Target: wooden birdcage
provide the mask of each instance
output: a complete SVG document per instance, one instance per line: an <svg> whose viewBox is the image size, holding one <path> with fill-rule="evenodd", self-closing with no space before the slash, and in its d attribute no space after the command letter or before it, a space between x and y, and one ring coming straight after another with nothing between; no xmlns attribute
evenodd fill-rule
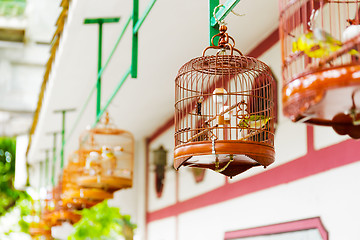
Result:
<svg viewBox="0 0 360 240"><path fill-rule="evenodd" d="M174 166L177 170L181 165L211 169L231 177L247 170L255 166L267 166L274 161L274 99L275 83L271 72L268 66L255 58L245 56L234 47L235 43L233 38L226 33L227 28L220 25L219 44L215 47L212 38L212 45L204 50L203 56L193 59L181 67L175 81L176 94L175 107L175 137ZM212 55L205 55L207 51L218 51Z"/></svg>
<svg viewBox="0 0 360 240"><path fill-rule="evenodd" d="M77 180L77 184L84 187L102 188L111 191L132 187L134 154L134 140L133 136L130 132L116 128L110 121L108 114L103 118L96 127L85 131L80 138L79 161L84 167L83 172ZM97 157L95 157L95 153L99 153Z"/></svg>
<svg viewBox="0 0 360 240"><path fill-rule="evenodd" d="M360 0L280 0L280 33L282 53L283 87L283 113L293 121L301 121L307 123L326 126L332 126L336 132L343 135L348 134L354 138L360 138L360 121L359 106L355 105L360 102L360 67L359 63L360 28L359 22Z"/></svg>
<svg viewBox="0 0 360 240"><path fill-rule="evenodd" d="M37 199L39 200L33 200L32 203L32 207L30 217L31 217L31 221L29 225L29 232L30 236L34 239L37 239L42 237L46 239L50 239L51 237L51 231L50 226L48 226L42 217L41 213L42 211L44 201L41 199Z"/></svg>
<svg viewBox="0 0 360 240"><path fill-rule="evenodd" d="M72 224L76 223L80 220L81 216L74 211L79 209L72 205L64 204L62 200L62 185L61 180L58 186L54 187L54 189L48 193L48 195L45 201L45 205L44 210L42 214L42 217L47 225L51 227L60 225L64 222L68 222Z"/></svg>

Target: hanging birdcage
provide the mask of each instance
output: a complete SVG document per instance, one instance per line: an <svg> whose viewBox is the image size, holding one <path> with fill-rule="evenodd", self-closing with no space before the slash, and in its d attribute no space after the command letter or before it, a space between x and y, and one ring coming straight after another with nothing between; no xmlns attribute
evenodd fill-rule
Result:
<svg viewBox="0 0 360 240"><path fill-rule="evenodd" d="M108 114L103 118L96 127L85 131L80 138L79 160L84 166L82 175L77 180L77 184L84 187L104 188L110 191L115 191L120 189L132 187L134 152L134 139L131 133L117 128L111 123Z"/></svg>
<svg viewBox="0 0 360 240"><path fill-rule="evenodd" d="M245 56L234 47L235 43L233 38L226 33L227 28L221 25L219 34L214 36L212 40L212 45L204 50L203 56L193 59L181 67L175 81L176 88L175 113L175 139L174 166L177 170L181 165L211 169L231 177L247 170L255 166L267 166L274 161L274 99L275 83L271 72L268 66L255 58ZM219 36L218 47L213 44L215 36ZM217 51L214 55L205 55L208 50Z"/></svg>
<svg viewBox="0 0 360 240"><path fill-rule="evenodd" d="M37 199L39 200L32 200L32 206L30 216L31 220L29 226L29 232L30 236L34 239L37 239L43 237L48 240L51 236L51 231L50 227L52 226L47 225L43 218L42 217L42 213L41 215L45 202L41 199Z"/></svg>
<svg viewBox="0 0 360 240"><path fill-rule="evenodd" d="M348 134L354 138L360 138L360 108L355 104L360 102L360 59L360 27L359 22L360 0L280 0L280 33L282 52L283 90L283 111L285 115L294 121L301 121L307 123L326 126L332 126L336 132L343 135Z"/></svg>
<svg viewBox="0 0 360 240"><path fill-rule="evenodd" d="M62 198L62 182L59 180L59 184L50 191L47 196L45 200L45 204L43 214L42 212L42 217L47 225L51 227L60 225L64 222L68 222L73 224L79 221L81 216L75 212L79 209L63 203Z"/></svg>
<svg viewBox="0 0 360 240"><path fill-rule="evenodd" d="M77 209L77 210L91 207L107 198L111 198L112 194L107 192L103 190L93 189L83 189L83 187L77 185L78 178L82 176L84 173L85 162L79 161L78 151L76 151L70 155L67 166L63 171L62 178L62 196L61 194L62 205L72 209ZM94 198L94 194L96 197Z"/></svg>

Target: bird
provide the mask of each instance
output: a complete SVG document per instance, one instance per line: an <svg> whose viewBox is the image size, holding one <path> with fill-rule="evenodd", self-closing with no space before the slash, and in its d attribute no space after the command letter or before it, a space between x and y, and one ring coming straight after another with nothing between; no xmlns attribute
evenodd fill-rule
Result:
<svg viewBox="0 0 360 240"><path fill-rule="evenodd" d="M255 130L263 129L268 122L268 121L272 118L268 116L266 117L263 115L251 115L247 118L241 118L238 124L236 125L240 128L245 129L245 128Z"/></svg>
<svg viewBox="0 0 360 240"><path fill-rule="evenodd" d="M312 58L320 58L329 56L333 52L339 50L343 44L338 40L325 31L319 28L315 28L299 36L296 41L292 42L292 52L296 52L300 51Z"/></svg>

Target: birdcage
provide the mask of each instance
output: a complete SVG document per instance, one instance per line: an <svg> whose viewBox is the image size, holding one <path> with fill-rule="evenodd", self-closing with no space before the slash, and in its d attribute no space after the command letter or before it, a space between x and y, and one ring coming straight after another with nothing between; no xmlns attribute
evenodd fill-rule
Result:
<svg viewBox="0 0 360 240"><path fill-rule="evenodd" d="M132 134L124 130L116 128L111 122L108 113L106 115L96 127L85 131L80 138L79 160L84 166L82 175L77 180L77 184L84 187L104 188L110 191L115 191L120 189L132 187L134 152L134 140Z"/></svg>
<svg viewBox="0 0 360 240"><path fill-rule="evenodd" d="M360 102L360 67L359 63L360 27L359 22L360 0L280 0L280 33L282 53L283 92L283 113L293 121L301 121L307 123L326 126L332 126L338 134L348 134L354 138L360 138L360 121L359 107L355 104Z"/></svg>
<svg viewBox="0 0 360 240"><path fill-rule="evenodd" d="M37 200L32 200L32 205L30 215L29 233L32 238L34 239L38 239L42 237L46 238L44 239L49 239L51 235L51 231L50 226L48 226L42 217L41 213L44 206L42 198Z"/></svg>
<svg viewBox="0 0 360 240"><path fill-rule="evenodd" d="M80 220L81 216L74 211L78 209L73 206L70 206L66 204L63 204L62 197L62 182L60 181L58 182L60 183L49 192L45 201L45 205L42 217L47 225L51 227L60 225L64 222L69 222L72 224L77 222Z"/></svg>
<svg viewBox="0 0 360 240"><path fill-rule="evenodd" d="M231 177L247 170L255 166L267 166L274 161L274 97L275 83L271 71L267 65L257 59L243 55L240 51L236 49L234 39L227 34L225 26L220 26L220 33L213 37L219 36L218 46L214 46L214 37L212 40L212 45L204 50L203 56L193 59L181 67L175 81L176 94L175 107L175 137L174 166L177 170L181 165L211 169ZM205 55L209 51L214 51L212 55Z"/></svg>

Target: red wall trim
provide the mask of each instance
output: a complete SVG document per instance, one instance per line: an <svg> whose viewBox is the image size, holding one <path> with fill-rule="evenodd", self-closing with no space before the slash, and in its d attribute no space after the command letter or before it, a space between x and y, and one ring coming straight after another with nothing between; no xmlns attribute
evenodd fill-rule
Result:
<svg viewBox="0 0 360 240"><path fill-rule="evenodd" d="M235 239L236 238L253 237L257 236L273 234L289 232L312 229L318 229L321 236L323 240L328 240L328 232L324 227L319 216L314 218L312 218L294 221L271 225L253 228L239 230L235 231L227 232L225 234L225 240Z"/></svg>
<svg viewBox="0 0 360 240"><path fill-rule="evenodd" d="M247 55L256 58L260 57L261 55L267 51L276 44L279 40L279 28L276 28L272 33L261 42L252 50L245 55Z"/></svg>
<svg viewBox="0 0 360 240"><path fill-rule="evenodd" d="M195 197L164 208L159 210L147 213L147 222L150 222L177 215L200 208L208 206L246 195L255 192L298 180L316 174L324 172L328 170L356 162L360 160L360 155L356 153L360 147L360 142L353 140L348 140L335 145L315 151L310 152L304 156L274 168L268 170L261 173L236 182L227 184L204 194Z"/></svg>

